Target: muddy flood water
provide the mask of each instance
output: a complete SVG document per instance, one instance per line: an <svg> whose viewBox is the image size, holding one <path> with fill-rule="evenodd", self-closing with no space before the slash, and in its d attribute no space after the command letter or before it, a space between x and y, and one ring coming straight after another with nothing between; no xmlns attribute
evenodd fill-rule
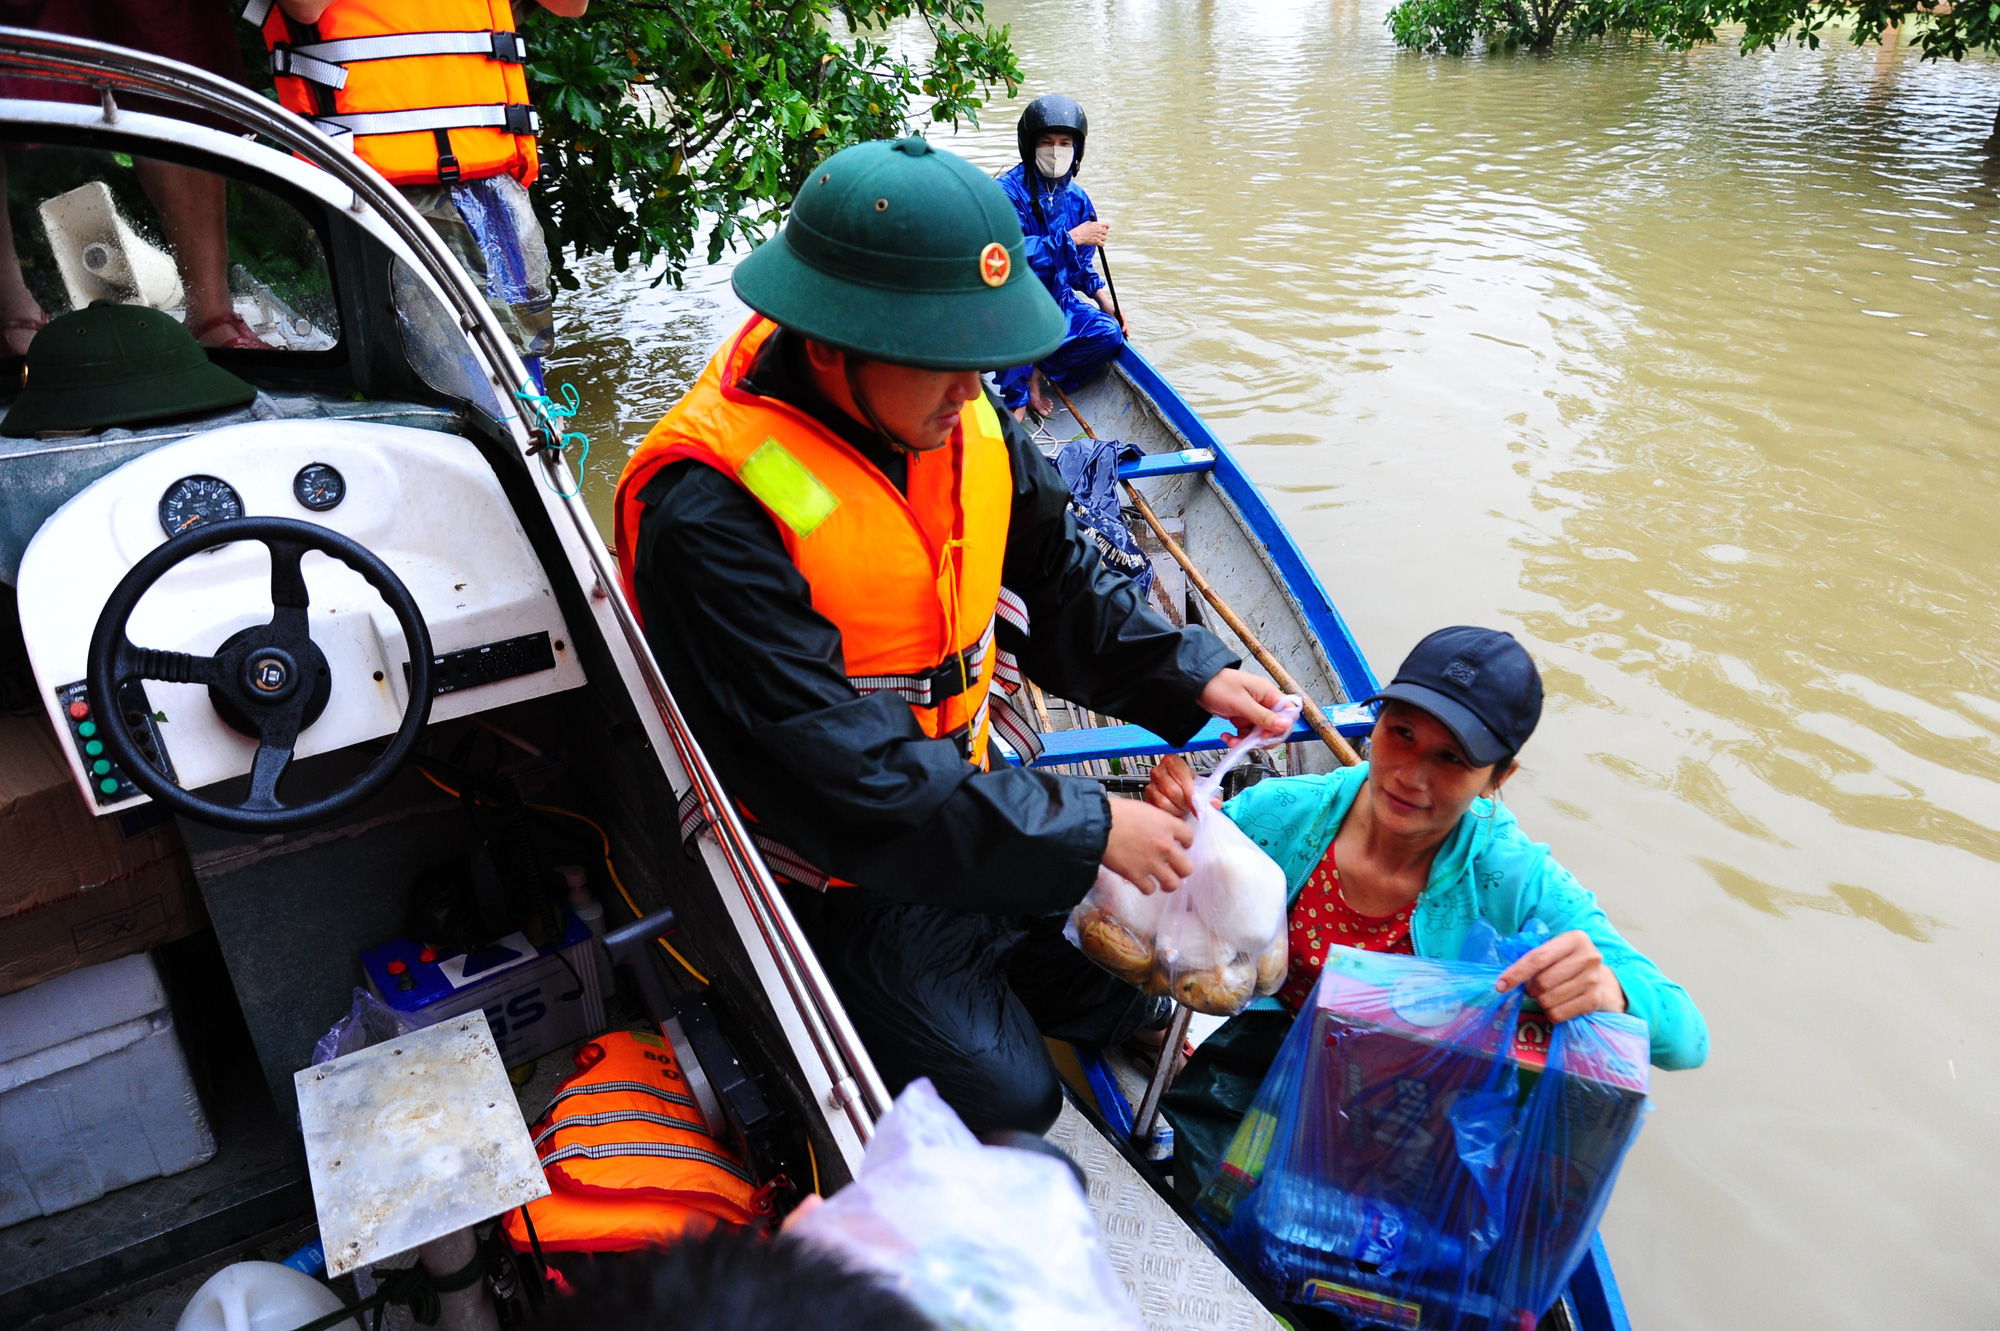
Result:
<svg viewBox="0 0 2000 1331"><path fill-rule="evenodd" d="M1381 675L1427 630L1455 621L1500 625L1524 637L1545 669L1551 706L1508 796L1526 827L1602 897L1620 928L1693 992L1714 1027L1708 1067L1654 1077L1655 1104L1604 1227L1635 1323L1643 1328L1949 1328L2000 1325L2000 459L2000 160L1983 146L2000 102L2000 64L1923 65L1908 45L1738 57L1731 45L1682 56L1622 43L1542 57L1427 59L1394 51L1377 0L1301 3L1028 0L991 6L1012 31L1029 86L957 145L994 171L1010 164L1017 106L1040 91L1072 92L1093 126L1082 180L1114 227L1108 255L1138 343L1235 450L1287 521ZM565 299L566 345L551 374L582 389L599 511L625 454L684 388L739 310L718 270L696 270L683 293L593 266L590 291Z"/></svg>

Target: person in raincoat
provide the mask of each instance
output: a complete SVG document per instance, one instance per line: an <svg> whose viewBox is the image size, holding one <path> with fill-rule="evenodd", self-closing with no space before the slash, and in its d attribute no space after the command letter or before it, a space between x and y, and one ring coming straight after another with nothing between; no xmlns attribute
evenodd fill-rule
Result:
<svg viewBox="0 0 2000 1331"><path fill-rule="evenodd" d="M1092 199L1075 180L1085 154L1088 126L1083 108L1072 98L1055 93L1031 101L1016 125L1021 163L1000 176L1000 184L1014 206L1023 230L1030 267L1056 300L1068 324L1063 342L1055 352L1031 365L1012 368L998 376L1003 403L1019 420L1030 407L1043 418L1053 413L1053 404L1043 390L1042 375L1067 393L1075 393L1117 355L1127 332L1123 317L1095 263L1097 249L1108 239L1110 224L1098 218Z"/></svg>
<svg viewBox="0 0 2000 1331"><path fill-rule="evenodd" d="M624 469L614 503L622 582L675 698L733 800L890 1090L925 1075L974 1131L1046 1131L1063 1101L1042 1034L1104 1045L1167 1017L1156 1001L1098 969L1060 935L1065 913L1091 887L1101 862L1130 879L1174 887L1192 868L1186 823L1137 799L1110 798L1096 781L1005 762L994 738L1029 756L1039 742L1015 694L1025 680L1183 744L1214 714L1247 732L1275 725L1276 685L1238 670L1231 652L1202 628L1170 626L1079 532L1060 473L985 391L979 372L1047 357L1064 340L1066 319L1027 267L1021 226L998 184L967 161L913 137L846 148L809 173L783 229L735 268L732 287L755 314L726 339L692 389L652 431ZM682 837L703 834L699 804L683 808Z"/></svg>

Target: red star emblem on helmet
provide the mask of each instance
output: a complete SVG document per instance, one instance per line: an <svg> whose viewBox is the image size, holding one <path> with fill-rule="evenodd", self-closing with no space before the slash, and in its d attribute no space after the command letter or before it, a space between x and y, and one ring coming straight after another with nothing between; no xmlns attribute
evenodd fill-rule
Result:
<svg viewBox="0 0 2000 1331"><path fill-rule="evenodd" d="M1007 249L998 242L991 242L983 249L979 258L981 279L990 287L999 287L1007 281L1011 270L1011 260Z"/></svg>

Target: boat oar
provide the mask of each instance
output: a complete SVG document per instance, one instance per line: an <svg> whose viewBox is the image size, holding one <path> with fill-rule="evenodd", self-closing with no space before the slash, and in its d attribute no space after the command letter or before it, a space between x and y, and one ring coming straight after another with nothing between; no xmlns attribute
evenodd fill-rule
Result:
<svg viewBox="0 0 2000 1331"><path fill-rule="evenodd" d="M1192 583L1283 691L1301 696L1305 720L1343 765L1351 766L1360 763L1358 752L1333 726L1313 700L1245 622L1201 574L1179 543L1169 534L1147 500L1129 480L1122 483L1153 532ZM1050 385L1089 437L1098 438L1062 389L1051 380Z"/></svg>
<svg viewBox="0 0 2000 1331"><path fill-rule="evenodd" d="M1112 300L1114 317L1118 319L1122 331L1125 325L1105 247L1101 244L1097 247L1097 255L1103 264L1103 273ZM1088 220L1094 222L1099 221L1093 209Z"/></svg>

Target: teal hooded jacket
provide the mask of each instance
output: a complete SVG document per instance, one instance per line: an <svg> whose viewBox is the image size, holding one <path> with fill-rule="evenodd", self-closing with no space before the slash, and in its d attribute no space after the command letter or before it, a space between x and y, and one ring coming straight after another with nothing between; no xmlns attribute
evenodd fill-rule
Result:
<svg viewBox="0 0 2000 1331"><path fill-rule="evenodd" d="M1649 1025L1652 1062L1664 1069L1694 1068L1706 1061L1709 1041L1705 1020L1687 993L1619 935L1594 896L1550 855L1547 845L1529 840L1504 804L1479 798L1440 847L1412 918L1412 943L1418 956L1456 959L1473 922L1484 917L1502 936L1516 933L1532 919L1543 921L1552 936L1578 928L1590 936L1625 992L1629 1011ZM1366 763L1330 774L1268 779L1248 788L1224 805L1224 812L1284 869L1292 902L1323 857L1367 779ZM1262 999L1257 1006L1275 1006L1275 999Z"/></svg>

